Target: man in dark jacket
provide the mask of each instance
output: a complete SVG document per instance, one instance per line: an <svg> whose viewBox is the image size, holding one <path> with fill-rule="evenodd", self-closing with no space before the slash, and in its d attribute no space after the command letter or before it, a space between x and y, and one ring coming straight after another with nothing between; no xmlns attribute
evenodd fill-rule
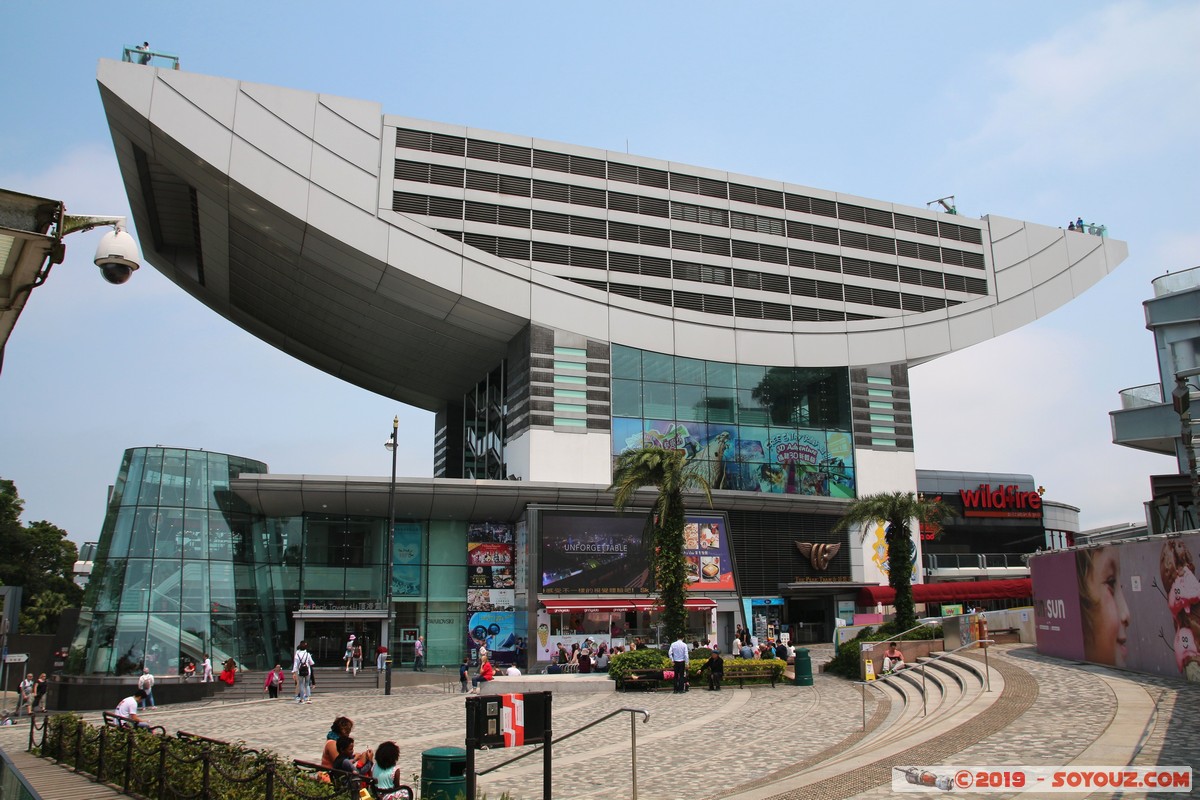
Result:
<svg viewBox="0 0 1200 800"><path fill-rule="evenodd" d="M786 644L780 641L775 649L775 656L786 663L788 659L788 648Z"/></svg>
<svg viewBox="0 0 1200 800"><path fill-rule="evenodd" d="M713 650L709 658L701 668L701 671L708 673L708 687L710 691L720 691L724 671L723 660L717 651Z"/></svg>

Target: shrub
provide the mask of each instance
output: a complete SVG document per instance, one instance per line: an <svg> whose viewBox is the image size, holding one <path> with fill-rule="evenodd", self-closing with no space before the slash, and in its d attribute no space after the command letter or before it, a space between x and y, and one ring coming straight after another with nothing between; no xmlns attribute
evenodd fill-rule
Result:
<svg viewBox="0 0 1200 800"><path fill-rule="evenodd" d="M632 671L643 670L666 669L671 665L667 655L660 650L648 649L639 649L618 654L612 657L609 663L608 674L613 680L622 681L628 678Z"/></svg>
<svg viewBox="0 0 1200 800"><path fill-rule="evenodd" d="M893 623L887 623L874 629L863 628L854 639L844 642L838 647L835 657L828 662L825 668L827 672L854 680L861 679L861 644L873 642L924 640L944 638L941 625L920 628L898 636Z"/></svg>
<svg viewBox="0 0 1200 800"><path fill-rule="evenodd" d="M724 677L726 681L735 681L740 680L746 683L760 683L779 682L782 678L787 663L779 659L745 659L735 658L725 660L724 669Z"/></svg>

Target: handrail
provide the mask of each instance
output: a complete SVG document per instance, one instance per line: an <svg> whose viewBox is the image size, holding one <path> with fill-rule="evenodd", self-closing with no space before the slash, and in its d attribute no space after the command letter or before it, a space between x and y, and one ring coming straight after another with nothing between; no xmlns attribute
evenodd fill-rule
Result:
<svg viewBox="0 0 1200 800"><path fill-rule="evenodd" d="M922 684L923 716L927 715L925 672L927 665L943 657L974 646L980 646L995 643L995 640L987 639L982 639L966 643L951 651L943 651L936 655L927 658L927 660L918 664L921 670ZM985 669L984 673L985 691L990 692L990 670L987 663L987 647L982 647L985 654Z"/></svg>
<svg viewBox="0 0 1200 800"><path fill-rule="evenodd" d="M154 58L167 61L173 70L179 70L179 57L175 55L147 49L143 49L139 46L124 46L122 52L122 61L146 65L151 65Z"/></svg>
<svg viewBox="0 0 1200 800"><path fill-rule="evenodd" d="M611 712L575 730L557 738L552 738L550 744L554 745L595 726L619 714L630 713L631 732L632 774L632 800L637 800L636 721L635 714L643 714L642 723L648 722L650 712L645 708L622 708ZM480 777L541 751L545 748L545 743L482 771L476 771L476 777Z"/></svg>
<svg viewBox="0 0 1200 800"><path fill-rule="evenodd" d="M911 628L893 635L889 638L885 640L880 640L872 643L864 642L861 644L871 644L870 650L873 656L875 648L882 644L898 641L904 636L925 627L935 627L942 622L940 617L928 617L922 619L917 625ZM860 648L860 653L865 651L865 649Z"/></svg>

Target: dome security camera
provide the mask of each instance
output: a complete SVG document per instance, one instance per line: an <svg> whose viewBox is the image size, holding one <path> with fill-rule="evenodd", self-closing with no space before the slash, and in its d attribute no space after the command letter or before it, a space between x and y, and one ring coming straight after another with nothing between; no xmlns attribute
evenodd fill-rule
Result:
<svg viewBox="0 0 1200 800"><path fill-rule="evenodd" d="M125 283L140 266L140 254L135 238L119 226L103 236L97 248L94 263L100 268L103 278L110 283L116 285Z"/></svg>

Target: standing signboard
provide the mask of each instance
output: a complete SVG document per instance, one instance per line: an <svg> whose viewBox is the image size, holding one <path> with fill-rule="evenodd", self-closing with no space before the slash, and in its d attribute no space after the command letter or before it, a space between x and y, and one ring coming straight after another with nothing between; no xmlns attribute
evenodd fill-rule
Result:
<svg viewBox="0 0 1200 800"><path fill-rule="evenodd" d="M552 736L551 713L552 693L548 691L474 696L466 698L466 797L471 798L476 796L475 750L491 749L543 744L543 798L547 800L551 797L551 750Z"/></svg>

